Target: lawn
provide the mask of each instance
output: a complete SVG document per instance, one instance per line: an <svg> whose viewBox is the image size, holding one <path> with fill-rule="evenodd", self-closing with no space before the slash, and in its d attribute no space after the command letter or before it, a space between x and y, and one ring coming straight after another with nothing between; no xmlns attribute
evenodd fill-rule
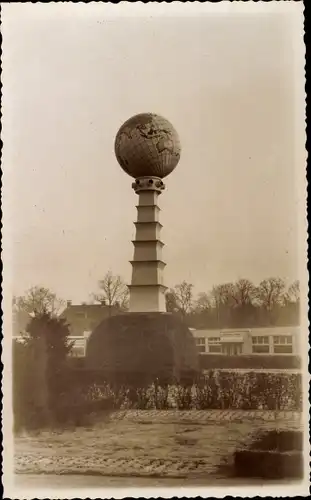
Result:
<svg viewBox="0 0 311 500"><path fill-rule="evenodd" d="M184 412L129 411L97 416L92 426L58 431L45 431L37 434L17 436L15 440L15 472L21 474L79 474L117 476L143 476L187 478L195 477L221 479L227 475L223 466L226 462L230 465L235 449L255 432L262 429L287 428L300 428L300 422L295 413L287 415L283 412L277 415L276 421L271 413L267 415L263 412L224 411Z"/></svg>

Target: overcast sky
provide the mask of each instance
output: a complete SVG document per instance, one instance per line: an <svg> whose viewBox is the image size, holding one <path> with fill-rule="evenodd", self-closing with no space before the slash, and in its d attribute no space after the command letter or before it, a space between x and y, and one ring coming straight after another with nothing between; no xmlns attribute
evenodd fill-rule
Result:
<svg viewBox="0 0 311 500"><path fill-rule="evenodd" d="M79 302L97 290L97 281L110 269L129 281L137 197L131 187L132 180L120 169L114 156L114 139L119 126L132 115L141 112L156 112L169 119L180 134L182 153L179 165L166 181L166 189L160 198L167 286L172 286L184 279L192 282L197 292L207 290L214 284L246 277L256 282L274 274L290 281L298 277L299 229L299 180L304 176L304 118L302 8L295 2L260 2L247 9L245 3L236 2L226 9L212 3L202 12L180 15L172 9L147 10L147 5L138 6L144 17L131 7L130 16L104 4L2 4L3 57L3 161L5 185L5 213L13 272L13 292L19 294L32 285L45 285L64 298Z"/></svg>

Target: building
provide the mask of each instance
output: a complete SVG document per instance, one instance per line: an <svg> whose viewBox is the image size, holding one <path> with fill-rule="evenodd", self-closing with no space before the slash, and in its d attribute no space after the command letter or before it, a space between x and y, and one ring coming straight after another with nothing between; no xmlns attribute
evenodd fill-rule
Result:
<svg viewBox="0 0 311 500"><path fill-rule="evenodd" d="M119 308L113 306L109 306L103 303L101 304L88 304L84 303L80 304L73 304L69 300L65 309L61 314L60 317L66 320L69 327L71 336L76 337L84 337L86 332L92 331L105 319L120 312Z"/></svg>
<svg viewBox="0 0 311 500"><path fill-rule="evenodd" d="M31 319L31 318L30 314L25 311L21 310L13 310L12 319L12 331L13 337L18 337L23 335L26 331L26 329Z"/></svg>
<svg viewBox="0 0 311 500"><path fill-rule="evenodd" d="M300 354L300 327L271 327L269 328L238 329L218 330L196 330L192 329L192 333L195 338L198 349L201 355L219 354L226 355L273 355L291 355Z"/></svg>
<svg viewBox="0 0 311 500"><path fill-rule="evenodd" d="M79 304L73 304L69 300L66 307L58 317L65 319L70 331L70 335L74 337L84 337L85 332L92 331L97 327L99 323L108 317L119 313L120 309L114 306L109 306L103 303L101 304L89 304L85 303ZM27 326L31 319L31 315L23 311L13 311L13 337L18 337L25 334Z"/></svg>

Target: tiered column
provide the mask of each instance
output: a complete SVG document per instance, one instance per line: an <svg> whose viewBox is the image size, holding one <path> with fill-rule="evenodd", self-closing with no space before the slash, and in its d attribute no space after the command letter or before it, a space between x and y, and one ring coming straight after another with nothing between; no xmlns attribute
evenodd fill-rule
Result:
<svg viewBox="0 0 311 500"><path fill-rule="evenodd" d="M137 207L136 237L133 242L134 248L134 255L132 263L132 278L130 288L130 312L166 312L165 297L166 286L164 286L163 275L165 264L162 259L162 249L164 245L160 236L162 226L159 221L159 217L158 196L165 187L161 179L154 177L143 177L136 180L132 185L135 191L139 196L139 201Z"/></svg>

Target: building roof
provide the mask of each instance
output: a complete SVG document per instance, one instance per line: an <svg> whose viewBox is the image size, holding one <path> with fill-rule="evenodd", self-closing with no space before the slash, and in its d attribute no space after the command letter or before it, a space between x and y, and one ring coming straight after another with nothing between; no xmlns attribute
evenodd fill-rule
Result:
<svg viewBox="0 0 311 500"><path fill-rule="evenodd" d="M81 312L86 312L87 314L91 314L95 312L100 311L112 309L113 310L117 308L111 305L111 309L107 304L93 303L89 304L85 303L79 304L73 304L69 302L68 301L67 306L61 314L61 317L65 316L68 311Z"/></svg>
<svg viewBox="0 0 311 500"><path fill-rule="evenodd" d="M299 334L300 330L299 326L283 326L281 327L252 328L248 329L247 328L225 329L208 329L192 330L193 336L196 337L218 337L222 333L238 333L249 332L253 336L286 335L295 335Z"/></svg>

